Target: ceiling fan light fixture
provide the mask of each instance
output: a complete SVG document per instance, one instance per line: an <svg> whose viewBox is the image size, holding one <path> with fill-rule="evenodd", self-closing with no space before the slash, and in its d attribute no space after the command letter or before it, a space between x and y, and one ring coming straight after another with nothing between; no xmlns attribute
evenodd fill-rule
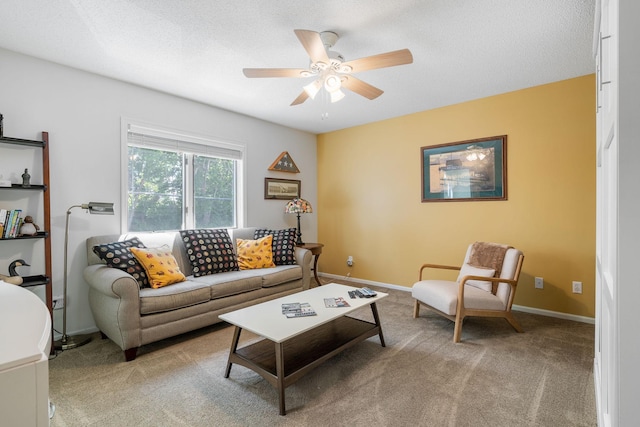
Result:
<svg viewBox="0 0 640 427"><path fill-rule="evenodd" d="M344 92L339 89L338 89L331 92L330 91L331 103L334 103L339 101L345 97L345 96Z"/></svg>
<svg viewBox="0 0 640 427"><path fill-rule="evenodd" d="M318 79L308 84L303 87L304 91L308 94L311 99L314 99L317 94L321 88L322 86L322 79Z"/></svg>
<svg viewBox="0 0 640 427"><path fill-rule="evenodd" d="M324 82L324 86L327 91L331 93L332 92L340 90L341 85L341 81L340 77L334 74L332 74L327 76Z"/></svg>

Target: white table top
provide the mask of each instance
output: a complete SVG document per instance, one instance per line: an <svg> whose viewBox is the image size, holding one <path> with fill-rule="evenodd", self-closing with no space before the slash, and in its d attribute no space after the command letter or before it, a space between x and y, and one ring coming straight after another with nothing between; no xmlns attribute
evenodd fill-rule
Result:
<svg viewBox="0 0 640 427"><path fill-rule="evenodd" d="M348 294L348 290L354 290L360 288L330 283L318 287L227 313L219 316L220 319L239 327L250 331L270 340L279 343L344 315L388 296L386 293L378 292L376 297L351 299ZM287 318L282 312L281 304L286 303L297 303L309 303L316 312L316 316ZM324 298L336 298L341 296L349 303L350 307L329 308L325 307Z"/></svg>
<svg viewBox="0 0 640 427"><path fill-rule="evenodd" d="M51 343L51 321L50 314L45 304L33 293L26 289L19 286L0 281L0 372L18 366L37 361L44 355L48 355Z"/></svg>

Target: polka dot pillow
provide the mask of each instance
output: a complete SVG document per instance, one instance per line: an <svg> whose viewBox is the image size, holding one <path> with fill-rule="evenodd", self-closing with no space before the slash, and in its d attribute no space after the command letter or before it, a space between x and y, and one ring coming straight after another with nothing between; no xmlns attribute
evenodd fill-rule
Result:
<svg viewBox="0 0 640 427"><path fill-rule="evenodd" d="M126 272L135 278L140 288L149 288L150 284L145 270L130 251L129 247L145 248L144 244L137 238L133 238L127 240L99 245L93 246L93 252L110 267L119 269Z"/></svg>
<svg viewBox="0 0 640 427"><path fill-rule="evenodd" d="M256 229L254 233L254 239L258 239L269 235L273 236L272 246L273 260L276 265L296 265L295 252L295 244L297 237L297 228L290 228L288 229L277 230L261 229Z"/></svg>
<svg viewBox="0 0 640 427"><path fill-rule="evenodd" d="M222 272L239 270L237 261L232 242L226 229L194 229L190 230L181 230L180 234L195 277L203 276Z"/></svg>

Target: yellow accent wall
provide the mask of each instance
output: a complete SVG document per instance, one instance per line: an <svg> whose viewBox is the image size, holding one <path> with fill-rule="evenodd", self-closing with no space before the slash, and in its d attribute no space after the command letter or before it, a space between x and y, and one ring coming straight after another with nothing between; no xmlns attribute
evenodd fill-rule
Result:
<svg viewBox="0 0 640 427"><path fill-rule="evenodd" d="M595 75L581 77L445 107L325 134L318 136L318 220L318 241L325 244L318 268L321 272L408 287L417 281L420 264L427 262L461 265L467 245L475 241L490 241L508 244L523 250L525 258L514 304L581 316L595 317L595 133ZM507 134L507 161L508 201L493 201L421 203L421 147ZM583 294L572 294L572 281L583 282ZM535 276L544 278L544 289L534 289ZM348 255L354 256L354 267L346 267Z"/></svg>

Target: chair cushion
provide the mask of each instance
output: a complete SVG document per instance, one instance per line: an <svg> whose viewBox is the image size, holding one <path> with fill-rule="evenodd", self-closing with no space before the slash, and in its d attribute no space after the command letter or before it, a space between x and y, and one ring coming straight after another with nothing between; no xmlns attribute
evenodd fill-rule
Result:
<svg viewBox="0 0 640 427"><path fill-rule="evenodd" d="M424 280L414 284L412 288L412 297L446 314L456 316L457 305L458 283L456 282L441 280ZM475 309L496 310L504 310L506 307L502 300L491 293L472 286L465 286L464 303L465 308Z"/></svg>
<svg viewBox="0 0 640 427"><path fill-rule="evenodd" d="M462 265L457 281L458 283L466 276L470 276L493 277L495 274L495 269L475 267L466 263ZM488 292L492 292L492 282L487 281L473 280L468 280L466 284Z"/></svg>

